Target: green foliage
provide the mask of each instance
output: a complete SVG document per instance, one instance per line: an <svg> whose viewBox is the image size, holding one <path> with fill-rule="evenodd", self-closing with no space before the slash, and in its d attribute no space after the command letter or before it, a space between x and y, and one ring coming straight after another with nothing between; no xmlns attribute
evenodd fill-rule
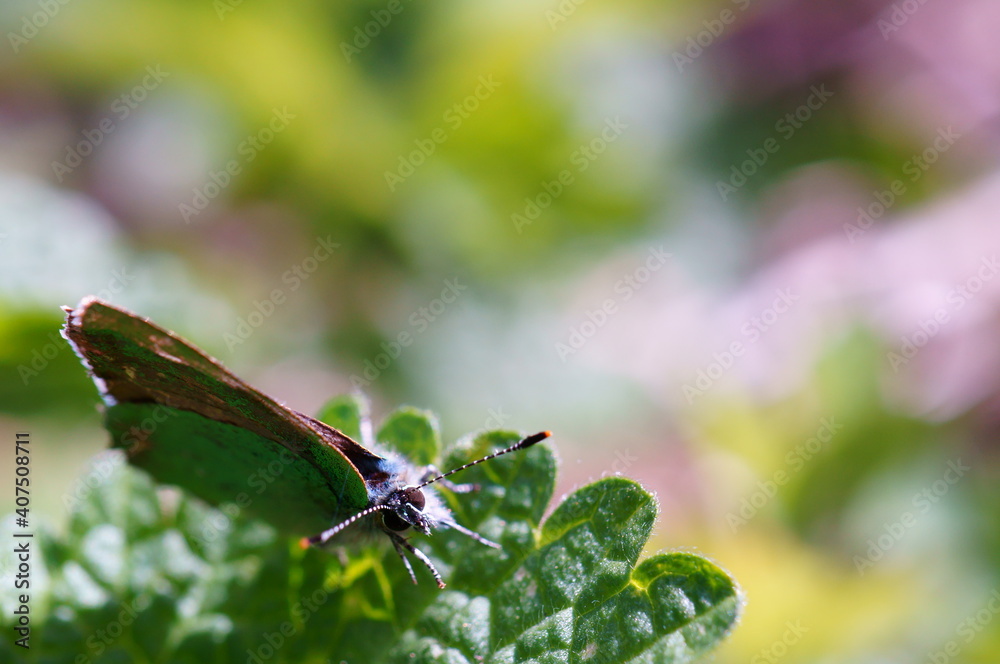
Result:
<svg viewBox="0 0 1000 664"><path fill-rule="evenodd" d="M466 470L461 479L481 485L477 493L445 495L459 522L501 543L503 550L490 549L450 529L413 541L432 555L449 587L439 591L424 567L415 564L419 585L412 585L393 549L380 540L356 543L343 553L303 549L268 525L240 514L233 504L216 509L183 494L158 492L146 473L130 467L117 449L98 457L89 478L104 478L74 508L66 536L38 533L32 579L33 632L30 652L13 647L9 638L0 642L0 661L81 662L580 662L689 662L717 644L735 624L742 604L736 582L709 561L689 553L658 554L635 565L656 519L656 500L635 482L619 477L602 479L571 494L543 521L554 486L555 460L545 444ZM388 417L379 434L385 443L420 456L438 449L437 425L428 414L405 408ZM492 431L465 438L446 453L445 468L518 440L516 432ZM359 432L360 403L341 399L323 410L333 425ZM9 622L11 596L5 595L3 620Z"/></svg>
<svg viewBox="0 0 1000 664"><path fill-rule="evenodd" d="M440 434L437 421L433 414L427 411L404 407L389 416L378 432L377 439L382 445L406 456L412 463L422 466L430 465L436 462L440 451Z"/></svg>

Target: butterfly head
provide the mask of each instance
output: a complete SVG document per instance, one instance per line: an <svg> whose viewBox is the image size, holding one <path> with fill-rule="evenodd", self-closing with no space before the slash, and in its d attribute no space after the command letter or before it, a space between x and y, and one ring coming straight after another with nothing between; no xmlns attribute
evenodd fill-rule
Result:
<svg viewBox="0 0 1000 664"><path fill-rule="evenodd" d="M428 507L427 498L422 489L414 486L407 486L390 492L384 504L390 508L382 513L383 524L386 529L396 532L403 532L412 527L425 534L429 534L436 520L424 510Z"/></svg>
<svg viewBox="0 0 1000 664"><path fill-rule="evenodd" d="M453 485L445 479L462 470L505 454L529 447L552 435L546 431L525 438L513 445L441 474L433 473L415 485L412 477L403 477L412 469L388 460L367 476L370 501L369 507L320 534L302 540L303 546L324 545L343 530L359 520L377 515L381 520L379 524L392 542L416 584L416 577L403 551L407 550L421 560L433 575L441 588L446 587L430 559L400 534L411 528L428 535L434 527L443 526L456 530L487 546L499 549L500 545L487 539L457 523L433 489L425 489L428 485L439 482L455 491L475 490L475 485ZM410 480L406 484L393 486L393 481Z"/></svg>

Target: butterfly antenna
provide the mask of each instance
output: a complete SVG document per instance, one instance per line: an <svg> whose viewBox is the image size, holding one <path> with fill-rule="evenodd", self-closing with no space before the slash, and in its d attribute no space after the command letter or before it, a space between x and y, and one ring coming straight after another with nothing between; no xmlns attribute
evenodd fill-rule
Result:
<svg viewBox="0 0 1000 664"><path fill-rule="evenodd" d="M503 449L434 477L414 487L419 489L470 467L506 454L512 452L529 447L551 436L551 432L545 431L527 437L515 444L507 448Z"/></svg>
<svg viewBox="0 0 1000 664"><path fill-rule="evenodd" d="M318 534L308 538L303 538L300 542L303 548L307 548L312 545L324 544L337 534L358 520L377 511L391 509L390 505L380 504L365 509L346 520Z"/></svg>

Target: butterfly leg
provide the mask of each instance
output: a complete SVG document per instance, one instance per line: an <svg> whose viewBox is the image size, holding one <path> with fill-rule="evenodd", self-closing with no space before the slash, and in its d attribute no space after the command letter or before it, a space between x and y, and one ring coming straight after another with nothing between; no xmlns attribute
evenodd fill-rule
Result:
<svg viewBox="0 0 1000 664"><path fill-rule="evenodd" d="M396 537L390 536L390 538L397 553L403 562L408 572L411 579L415 585L418 583L413 569L410 562L406 556L402 547Z"/></svg>
<svg viewBox="0 0 1000 664"><path fill-rule="evenodd" d="M406 539L395 533L386 531L388 535L397 547L397 550L401 546L413 554L429 569L436 581L439 588L442 589L447 586L443 581L440 574L429 558L421 551L408 542ZM412 567L410 570L412 576ZM410 563L407 563L408 568Z"/></svg>
<svg viewBox="0 0 1000 664"><path fill-rule="evenodd" d="M463 526L453 521L447 521L443 524L464 534L480 543L493 548L502 550L502 546Z"/></svg>

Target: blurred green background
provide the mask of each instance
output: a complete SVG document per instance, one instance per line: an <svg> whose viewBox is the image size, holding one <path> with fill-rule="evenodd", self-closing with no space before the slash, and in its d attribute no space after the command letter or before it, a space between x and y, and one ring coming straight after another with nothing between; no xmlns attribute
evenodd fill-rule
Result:
<svg viewBox="0 0 1000 664"><path fill-rule="evenodd" d="M106 446L93 386L57 332L65 306L93 293L150 317L212 353L243 378L299 410L312 413L327 397L361 386L381 414L404 402L438 412L448 441L482 426L554 431L565 491L603 474L624 473L658 492L662 511L652 548L695 550L719 562L741 581L749 599L743 624L714 656L717 662L995 662L1000 651L1000 471L996 443L1000 412L1000 224L1000 116L1000 7L986 0L647 2L561 1L472 3L261 1L6 0L0 10L0 435L33 432L36 509L56 525L65 522L65 499L90 455ZM13 454L0 457L0 474L13 477Z"/></svg>

